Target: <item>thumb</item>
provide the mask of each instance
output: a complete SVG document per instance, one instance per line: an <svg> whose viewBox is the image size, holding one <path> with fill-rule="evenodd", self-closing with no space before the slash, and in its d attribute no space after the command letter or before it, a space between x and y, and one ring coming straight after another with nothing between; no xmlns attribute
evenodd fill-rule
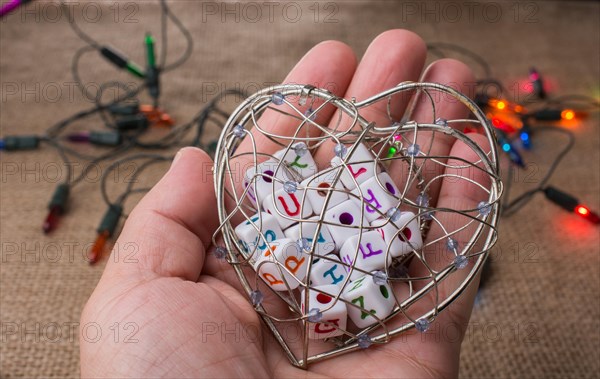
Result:
<svg viewBox="0 0 600 379"><path fill-rule="evenodd" d="M204 262L206 249L210 244L212 235L218 224L218 220L212 173L213 162L205 152L197 148L185 147L178 152L168 172L140 202L131 213L116 244L113 254L119 254L108 261L104 275L148 276L175 277L195 281L200 275Z"/></svg>

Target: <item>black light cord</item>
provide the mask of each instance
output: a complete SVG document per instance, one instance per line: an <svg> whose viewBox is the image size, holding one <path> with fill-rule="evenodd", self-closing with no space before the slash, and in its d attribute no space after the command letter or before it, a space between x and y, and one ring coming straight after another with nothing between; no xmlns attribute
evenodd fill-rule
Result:
<svg viewBox="0 0 600 379"><path fill-rule="evenodd" d="M160 5L162 10L161 15L161 50L159 62L159 70L165 67L167 58L168 48L168 28L167 21L168 19L167 15L170 11L165 1L161 0Z"/></svg>
<svg viewBox="0 0 600 379"><path fill-rule="evenodd" d="M513 170L517 169L511 165L511 167L508 171L508 177L506 181L505 192L503 196L504 198L501 209L501 215L507 217L516 213L530 201L536 193L543 192L552 176L563 159L574 146L575 138L572 132L556 126L545 125L543 126L536 126L533 130L534 133L547 131L548 132L558 132L568 137L568 141L551 163L549 169L536 187L525 192L514 199L510 200L510 193L513 176Z"/></svg>
<svg viewBox="0 0 600 379"><path fill-rule="evenodd" d="M193 38L189 31L175 14L171 12L166 0L160 0L164 15L173 22L173 23L182 34L186 41L186 47L181 57L178 58L175 62L168 64L166 62L166 42L161 54L164 54L164 61L159 69L163 72L168 72L180 66L188 60L193 50ZM166 33L167 27L165 22L162 27L164 35L163 39L166 40Z"/></svg>
<svg viewBox="0 0 600 379"><path fill-rule="evenodd" d="M562 96L545 99L546 106L558 106L567 107L571 105L575 105L575 109L592 111L600 109L600 101L590 96L575 94L571 94L569 95L562 95Z"/></svg>
<svg viewBox="0 0 600 379"><path fill-rule="evenodd" d="M235 89L229 89L220 93L214 98L210 102L198 116L196 121L197 125L196 133L191 144L198 147L208 150L211 146L203 146L201 143L201 138L204 133L206 127L206 123L210 121L217 125L222 125L223 121L212 115L215 114L222 118L226 121L229 117L229 114L218 107L218 103L224 98L228 96L235 96L248 97L247 93L243 91Z"/></svg>
<svg viewBox="0 0 600 379"><path fill-rule="evenodd" d="M126 157L111 163L104 172L101 179L101 194L104 201L107 205L117 204L121 204L128 192L131 192L132 188L140 174L149 166L155 163L172 159L172 156L164 156L159 154L141 153ZM108 179L112 173L124 164L135 160L147 160L147 162L143 163L132 176L131 180L128 184L126 190L121 194L116 202L112 202L109 197L107 187L108 183Z"/></svg>
<svg viewBox="0 0 600 379"><path fill-rule="evenodd" d="M101 46L97 41L81 30L76 21L74 16L66 4L64 0L60 0L60 4L63 11L67 16L68 23L71 28L78 37L92 47L99 50Z"/></svg>
<svg viewBox="0 0 600 379"><path fill-rule="evenodd" d="M492 71L490 66L484 58L472 51L462 46L450 43L438 42L428 43L427 47L429 51L442 58L446 57L443 51L448 50L453 51L462 55L470 58L478 64L482 69L484 73L484 76L488 78L492 77Z"/></svg>

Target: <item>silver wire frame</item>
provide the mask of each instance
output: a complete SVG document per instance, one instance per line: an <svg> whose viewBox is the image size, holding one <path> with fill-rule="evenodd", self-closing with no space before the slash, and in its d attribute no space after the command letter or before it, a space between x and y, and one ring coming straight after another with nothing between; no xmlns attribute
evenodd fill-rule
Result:
<svg viewBox="0 0 600 379"><path fill-rule="evenodd" d="M260 159L272 156L257 151L253 135L262 134L288 151L295 142L305 142L311 151L317 149L327 138L343 144L353 143L346 157L350 157L359 142L368 142L372 145L381 145L380 151L372 151L376 157L372 163L377 166L385 165L396 159L404 160L411 168L414 177L407 179L398 204L407 204L418 210L417 217L424 239L432 223L437 224L446 234L427 245L440 242L476 223L476 229L468 242L454 251L454 255L464 255L475 260L468 274L456 289L444 299L438 299L438 285L458 269L452 264L438 271L429 268L422 251L414 250L410 257L393 261L395 266L407 264L409 259L418 259L429 269L430 275L424 278L394 277L387 267L385 272L390 283L394 281L408 283L410 290L409 297L401 301L395 295L396 307L391 315L356 333L345 331L342 337L333 339L334 347L327 351L310 354L307 317L300 309L291 291L274 292L297 317L283 319L272 316L260 303L255 308L294 366L306 369L309 364L359 349L359 337L368 333L371 343L386 343L392 338L415 327L416 319L405 313L408 308L433 291L435 303L432 309L417 318L431 321L463 293L479 272L497 238L496 225L498 220L499 202L503 187L499 177L498 154L494 132L483 112L469 98L450 87L435 83L402 82L395 87L362 101L349 100L337 97L327 90L306 85L280 85L264 89L245 99L231 115L224 127L216 151L214 168L215 188L221 225L212 240L216 247L220 234L228 252L227 260L231 264L248 296L258 287L258 277L249 278L243 268L250 266L254 252L247 253L237 240L231 220L237 214L248 220L256 211L245 202L250 186L238 192L230 165L231 161L243 155L235 152L242 139L235 135L234 128L240 124L246 129L245 138L252 140L253 152L246 153L257 165ZM489 214L476 214L479 209L463 210L433 208L418 205L414 200L404 196L411 184L425 193L432 182L454 175L442 174L425 183L421 170L427 160L446 167L479 169L490 178L489 188L469 179L455 175L457 180L464 180L488 192ZM478 155L479 162L466 162L460 166L448 166L443 160L457 157L429 155L426 148L420 157L408 156L404 153L410 141L404 137L412 132L413 143L419 130L432 132L431 145L437 132L463 142ZM259 116L267 109L273 109L272 96L280 93L295 113L285 113L299 120L299 125L293 136L280 136L259 125ZM413 104L400 122L393 122L390 109L393 96L421 93L432 106L432 123L419 123L409 120L418 96L412 96ZM437 122L434 97L436 93L446 95L462 103L470 112L472 118ZM280 322L301 322L304 329L304 342L302 354L295 353L277 327ZM361 116L360 110L386 100L390 125L380 127ZM326 106L332 106L339 110L339 125L333 128L317 124L312 117ZM437 212L451 212L458 213L471 220L457 230L448 231L436 216ZM451 125L470 125L479 129L488 140L490 150L487 154L466 134ZM300 104L322 100L321 105L306 115L297 109L289 98L298 98ZM318 137L300 136L300 129L308 126L320 129L323 135ZM406 317L406 323L389 330L386 323L400 313ZM400 154L393 157L379 158L388 146L396 146ZM351 126L338 130L342 115L351 121ZM431 280L417 291L413 285L413 281ZM307 253L311 254L307 277L310 273L315 246ZM251 223L260 232L261 219ZM317 224L316 237L325 222L321 221ZM227 203L235 203L235 208L228 212ZM330 198L329 194L321 211L326 210ZM281 272L287 270L283 265L277 264ZM339 180L341 170L337 171L335 182ZM365 227L361 226L356 231L362 234ZM302 288L313 288L305 283L301 283ZM282 163L277 169L286 169ZM393 136L400 136L394 143ZM308 302L308 290L304 299ZM338 297L334 301L346 301ZM344 285L349 283L349 274ZM298 219L300 223L309 221ZM372 333L382 328L378 334ZM473 251L476 246L482 247Z"/></svg>

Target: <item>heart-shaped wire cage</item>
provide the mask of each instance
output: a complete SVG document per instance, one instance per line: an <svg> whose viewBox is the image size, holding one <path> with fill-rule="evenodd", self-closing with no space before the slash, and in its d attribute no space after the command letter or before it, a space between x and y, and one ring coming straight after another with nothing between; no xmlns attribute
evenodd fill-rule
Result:
<svg viewBox="0 0 600 379"><path fill-rule="evenodd" d="M410 329L427 330L437 315L458 298L481 270L489 250L495 242L500 198L502 190L494 132L484 114L469 98L450 87L435 83L406 82L360 102L337 97L327 90L307 85L279 85L262 90L245 99L225 124L215 156L214 177L221 226L213 237L214 253L232 265L252 304L285 352L293 365L304 368L312 363L347 352L387 342ZM372 231L378 231L384 243L377 266L367 264L361 242ZM320 286L314 274L323 264L338 265L343 268L334 286ZM358 169L372 174L370 187L387 201L375 201L373 194L356 175ZM346 199L341 208L357 205L358 213L347 209L359 222L347 223L340 214L339 197ZM295 214L278 206L277 199L290 194L296 194ZM444 119L436 113L439 104L452 107L452 114L463 114L459 119ZM292 247L293 253L278 255L272 251L282 236ZM371 306L368 302L374 287L386 295L385 302ZM329 248L316 242L325 229L333 242ZM284 235L266 232L267 226L274 218ZM364 284L363 298L357 301L347 294ZM395 107L407 109L398 120L394 120ZM325 190L320 184L325 173L328 179ZM284 260L296 256L293 267ZM324 331L325 338L314 333ZM272 284L277 277L278 288Z"/></svg>

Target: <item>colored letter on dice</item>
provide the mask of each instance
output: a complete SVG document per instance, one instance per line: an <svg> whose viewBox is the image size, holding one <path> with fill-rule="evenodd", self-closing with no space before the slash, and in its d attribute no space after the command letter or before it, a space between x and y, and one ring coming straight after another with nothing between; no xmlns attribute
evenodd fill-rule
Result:
<svg viewBox="0 0 600 379"><path fill-rule="evenodd" d="M285 155L285 148L273 154L275 158L282 160L287 167L297 173L303 179L314 175L317 171L317 167L309 151L302 149L296 149L293 147L302 145L305 149L306 145L302 142L294 144Z"/></svg>
<svg viewBox="0 0 600 379"><path fill-rule="evenodd" d="M316 309L318 314L319 322L309 322L309 339L322 339L341 335L346 328L347 320L347 306L342 300L334 301L338 296L340 289L334 285L323 285L321 286L315 286L313 290L309 290L309 299L308 304L304 304L305 294L305 289L301 293L301 308L303 313L310 313L310 311Z"/></svg>
<svg viewBox="0 0 600 379"><path fill-rule="evenodd" d="M343 299L349 302L347 305L348 315L355 325L361 328L369 326L390 315L393 310L395 303L391 288L389 284L379 285L375 283L371 275L366 275L349 284L341 295Z"/></svg>
<svg viewBox="0 0 600 379"><path fill-rule="evenodd" d="M266 198L267 195L273 193L273 185L276 191L277 190L282 188L285 181L290 180L288 175L286 174L284 166L279 164L279 162L271 159L255 166L257 167L252 166L246 171L243 183L244 183L244 188L249 187L247 197L251 200L254 205L260 206L262 201Z"/></svg>
<svg viewBox="0 0 600 379"><path fill-rule="evenodd" d="M346 279L347 273L344 267L337 256L333 254L330 254L322 258L313 258L313 262L310 274L310 284L314 286L327 285L335 285L341 288L341 287Z"/></svg>
<svg viewBox="0 0 600 379"><path fill-rule="evenodd" d="M288 193L283 189L275 191L275 196L268 195L262 204L265 211L273 215L277 220L280 226L285 229L302 219L307 218L312 215L312 209L307 199L302 203L304 195L304 190L298 189L292 193Z"/></svg>
<svg viewBox="0 0 600 379"><path fill-rule="evenodd" d="M341 260L345 263L344 268L349 273L351 265L368 272L382 270L391 263L391 255L386 256L387 244L378 232L374 231L371 231L362 233L362 238L358 235L353 236L346 241L340 251ZM366 274L354 269L349 279L355 280ZM358 242L360 237L360 245Z"/></svg>
<svg viewBox="0 0 600 379"><path fill-rule="evenodd" d="M268 244L268 248L263 252L255 264L255 268L261 278L275 291L285 291L288 289L294 289L299 286L299 282L305 280L309 256L303 252L297 242L290 239L285 238L274 241Z"/></svg>
<svg viewBox="0 0 600 379"><path fill-rule="evenodd" d="M335 171L329 171L307 179L302 182L302 185L305 189L309 201L314 211L320 214L328 194L331 192L330 198L328 204L329 208L349 199L349 197L340 180L334 185L333 185L337 172Z"/></svg>
<svg viewBox="0 0 600 379"><path fill-rule="evenodd" d="M326 225L328 228L335 242L337 248L341 249L346 240L353 236L361 232L357 227L362 226L368 226L368 224L365 220L361 218L361 207L359 206L357 201L350 199L326 211L324 217L324 221L335 224L336 225Z"/></svg>
<svg viewBox="0 0 600 379"><path fill-rule="evenodd" d="M284 231L285 237L295 240L299 240L304 237L310 245L312 247L317 226L318 217L313 217L309 219L315 221L314 223L308 222L303 222L290 227ZM323 256L335 250L335 243L326 225L321 225L320 231L316 241L316 245L314 251L317 255ZM302 234L300 231L300 226L302 226Z"/></svg>
<svg viewBox="0 0 600 379"><path fill-rule="evenodd" d="M264 251L267 247L267 243L286 237L281 229L275 217L265 212L261 212L251 217L250 221L244 221L235 228L235 233L244 249L246 253L253 254L253 260L258 258L258 254Z"/></svg>
<svg viewBox="0 0 600 379"><path fill-rule="evenodd" d="M354 179L359 185L372 177L376 174L376 164L373 156L367 147L363 144L358 144L351 157L347 159L347 168L342 168L341 180L345 187L349 189L357 188L354 182ZM331 161L332 166L337 167L342 166L342 159L336 155Z"/></svg>
<svg viewBox="0 0 600 379"><path fill-rule="evenodd" d="M415 250L420 249L423 245L422 237L417 220L412 212L402 212L398 221L394 222L387 219L378 219L370 224L375 227L381 225L385 225L375 229L383 238L390 247L390 254L394 257L398 257L412 252L414 247ZM403 231L400 234L399 230Z"/></svg>
<svg viewBox="0 0 600 379"><path fill-rule="evenodd" d="M375 177L375 176L371 178L359 185L364 200L365 210L365 216L368 221L371 222L381 217L391 208L397 206L398 200L393 195L398 196L399 191L393 182L390 176L386 173L382 173ZM351 191L357 195L360 195L357 188Z"/></svg>

